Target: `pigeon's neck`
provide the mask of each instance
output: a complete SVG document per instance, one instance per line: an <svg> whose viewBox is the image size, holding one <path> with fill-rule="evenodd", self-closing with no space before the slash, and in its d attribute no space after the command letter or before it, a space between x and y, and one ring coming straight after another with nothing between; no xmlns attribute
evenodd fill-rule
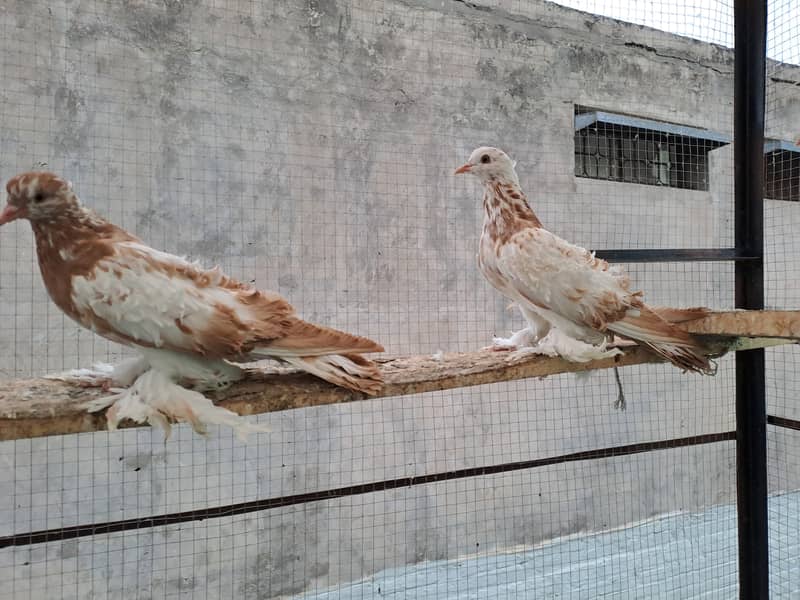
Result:
<svg viewBox="0 0 800 600"><path fill-rule="evenodd" d="M36 219L31 221L32 228L36 238L37 250L40 253L52 250L61 250L62 256L77 247L96 242L101 243L105 241L132 237L114 225L81 206L76 206L53 217Z"/></svg>
<svg viewBox="0 0 800 600"><path fill-rule="evenodd" d="M495 181L490 181L486 183L483 202L485 214L484 223L484 230L497 239L504 241L522 229L530 227L538 228L542 227L542 223L528 205L527 200L518 183L506 183Z"/></svg>
<svg viewBox="0 0 800 600"><path fill-rule="evenodd" d="M77 207L65 218L41 219L30 221L35 235L37 256L42 277L49 294L55 303L72 318L77 318L72 301L71 281L73 277L90 274L99 260L114 252L112 245L113 241L135 240L132 236L84 208Z"/></svg>

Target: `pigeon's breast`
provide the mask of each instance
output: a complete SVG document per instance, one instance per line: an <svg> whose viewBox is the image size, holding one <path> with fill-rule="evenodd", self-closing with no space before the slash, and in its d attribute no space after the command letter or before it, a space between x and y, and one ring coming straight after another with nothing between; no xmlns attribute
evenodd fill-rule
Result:
<svg viewBox="0 0 800 600"><path fill-rule="evenodd" d="M71 316L72 308L69 302L70 296L70 277L64 263L53 248L45 241L40 240L38 235L36 245L38 262L42 278L48 293L56 305L63 311Z"/></svg>
<svg viewBox="0 0 800 600"><path fill-rule="evenodd" d="M89 273L96 262L109 252L103 245L93 245L79 235L73 235L59 228L38 224L33 225L36 241L37 258L44 284L50 297L59 308L70 317L83 324L72 300L72 280L74 276Z"/></svg>
<svg viewBox="0 0 800 600"><path fill-rule="evenodd" d="M478 257L478 265L480 270L486 279L497 289L507 295L509 295L506 282L498 267L495 243L491 235L484 229L480 239Z"/></svg>

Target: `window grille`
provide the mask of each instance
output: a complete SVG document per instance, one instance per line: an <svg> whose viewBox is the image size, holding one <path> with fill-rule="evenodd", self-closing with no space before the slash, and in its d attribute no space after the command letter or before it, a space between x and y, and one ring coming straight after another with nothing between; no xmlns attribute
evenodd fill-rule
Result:
<svg viewBox="0 0 800 600"><path fill-rule="evenodd" d="M768 141L765 145L765 169L764 173L765 183L764 196L769 199L789 201L800 201L800 147L784 141Z"/></svg>
<svg viewBox="0 0 800 600"><path fill-rule="evenodd" d="M726 143L721 135L694 128L625 116L593 111L576 106L575 149L575 175L579 177L697 190L709 190L708 163L708 153Z"/></svg>

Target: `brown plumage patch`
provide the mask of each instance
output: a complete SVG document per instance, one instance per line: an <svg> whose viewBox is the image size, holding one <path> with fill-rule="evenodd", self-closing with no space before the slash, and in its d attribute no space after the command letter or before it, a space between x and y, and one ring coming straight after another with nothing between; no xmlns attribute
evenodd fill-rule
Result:
<svg viewBox="0 0 800 600"><path fill-rule="evenodd" d="M175 318L174 320L175 324L181 332L188 335L192 335L193 331L187 326L186 326L180 318Z"/></svg>
<svg viewBox="0 0 800 600"><path fill-rule="evenodd" d="M541 228L541 222L529 206L524 195L518 187L511 185L499 184L491 181L486 187L484 195L484 208L486 215L484 226L486 234L495 242L502 244L508 242L513 235L528 227Z"/></svg>
<svg viewBox="0 0 800 600"><path fill-rule="evenodd" d="M362 352L381 352L385 349L380 345L366 338L306 322L296 318L291 324L286 336L272 341L269 346L273 348L308 353L308 355L323 354Z"/></svg>
<svg viewBox="0 0 800 600"><path fill-rule="evenodd" d="M85 277L92 280L98 262L105 258L114 254L114 250L109 241L98 237L96 229L83 222L68 221L63 223L48 223L32 222L35 237L38 262L45 286L52 300L70 317L77 320L77 314L72 302L71 280L75 277ZM129 237L120 230L120 237ZM103 231L106 235L115 233L112 231Z"/></svg>
<svg viewBox="0 0 800 600"><path fill-rule="evenodd" d="M13 198L22 196L31 185L32 183L36 182L38 190L47 195L55 195L60 193L67 189L68 185L66 181L51 173L45 172L28 172L19 175L11 179L7 182L6 189L9 196Z"/></svg>
<svg viewBox="0 0 800 600"><path fill-rule="evenodd" d="M536 215L530 209L523 205L517 204L514 207L515 216L518 221L526 224L526 226L537 228L541 228L542 224Z"/></svg>

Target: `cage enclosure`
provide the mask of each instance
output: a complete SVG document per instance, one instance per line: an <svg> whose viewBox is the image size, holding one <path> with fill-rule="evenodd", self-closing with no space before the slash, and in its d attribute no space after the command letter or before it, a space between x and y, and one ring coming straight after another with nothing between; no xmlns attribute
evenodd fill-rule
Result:
<svg viewBox="0 0 800 600"><path fill-rule="evenodd" d="M800 598L800 351L800 266L800 4L798 0L677 2L500 0L219 0L31 1L0 6L0 177L13 205L31 183L17 174L45 170L70 181L81 202L152 247L220 270L247 286L279 293L309 322L376 340L386 352L366 355L379 366L385 386L372 397L264 362L251 366L268 370L206 397L243 416L233 423L253 429L243 442L230 427L211 425L205 438L183 423L165 433L125 421L109 432L110 412L87 413L86 403L109 392L43 376L133 359L137 351L79 326L48 297L31 228L21 220L0 228L0 548L0 598L343 598ZM621 355L585 361L486 348L529 324L514 304L487 281L475 261L485 213L481 181L453 173L480 146L501 148L514 160L521 188L543 228L622 267L650 306L712 309L675 326L716 349L713 375L686 373L643 346L623 345ZM164 279L147 297L185 303L194 293ZM99 315L106 297L87 300Z"/></svg>

